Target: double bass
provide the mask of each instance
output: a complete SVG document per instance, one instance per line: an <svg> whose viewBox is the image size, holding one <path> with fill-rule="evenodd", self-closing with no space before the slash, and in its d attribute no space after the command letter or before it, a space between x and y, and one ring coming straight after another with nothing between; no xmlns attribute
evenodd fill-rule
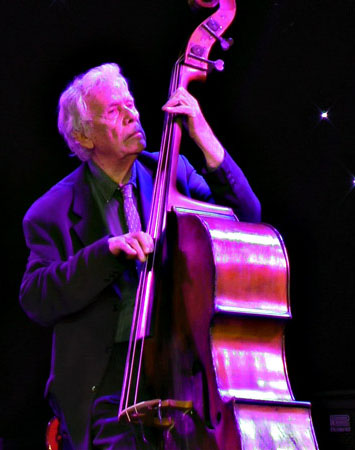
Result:
<svg viewBox="0 0 355 450"><path fill-rule="evenodd" d="M225 450L318 449L312 422L310 403L295 401L287 373L284 343L285 326L291 318L289 291L289 266L286 248L280 235L271 225L240 222L231 208L204 203L184 196L176 189L176 174L183 125L177 116L165 114L162 142L147 231L154 239L155 249L141 269L118 415L118 421L140 423L160 429L162 448L168 450ZM223 62L209 60L209 53L217 41L225 51L232 45L232 40L222 37L236 15L236 0L189 0L192 7L213 8L213 13L202 22L191 35L185 50L173 68L168 97L180 86L187 88L192 81L205 81L211 68L223 70ZM156 397L140 402L140 381L143 371ZM54 422L47 435L47 442L53 431L58 424Z"/></svg>
<svg viewBox="0 0 355 450"><path fill-rule="evenodd" d="M155 250L142 269L138 288L118 417L119 421L138 422L161 429L163 448L171 450L186 449L226 450L241 449L318 449L312 422L310 403L295 401L287 374L284 344L285 325L291 318L289 294L289 267L286 249L279 233L270 225L241 223L230 208L208 204L184 196L176 189L176 174L182 131L181 120L166 113L150 218L147 231L155 240ZM194 6L215 8L214 12L201 23L192 34L184 52L175 64L170 83L169 96L180 86L187 88L191 81L204 81L211 67L222 71L224 62L209 60L209 54L214 43L219 42L226 51L233 41L222 36L235 17L236 0L194 0ZM158 398L139 402L139 383L143 369ZM158 272L164 282L158 282Z"/></svg>

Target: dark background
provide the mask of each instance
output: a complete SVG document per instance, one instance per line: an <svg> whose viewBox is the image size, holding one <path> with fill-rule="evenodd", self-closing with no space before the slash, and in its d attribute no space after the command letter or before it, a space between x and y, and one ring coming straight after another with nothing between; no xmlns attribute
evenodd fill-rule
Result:
<svg viewBox="0 0 355 450"><path fill-rule="evenodd" d="M226 35L234 37L235 45L225 55L216 45L211 56L225 59L225 72L211 74L206 84L191 86L214 130L244 170L263 206L263 221L274 225L281 233L288 249L291 268L291 300L293 320L287 328L286 347L289 375L296 399L313 401L314 419L319 440L327 440L329 399L351 398L355 391L354 312L354 220L355 192L353 188L355 169L354 146L355 138L354 123L354 42L355 0L238 0L238 17ZM65 145L56 130L56 106L59 95L73 76L103 62L118 62L130 81L148 137L148 149L159 149L163 115L160 108L166 99L171 68L201 16L192 14L184 0L105 0L45 0L27 1L13 0L1 8L3 33L1 81L2 171L3 274L1 303L0 448L10 448L10 444L19 443L17 448L41 449L45 426L50 414L41 397L49 365L50 331L30 323L18 306L18 289L28 254L22 236L21 220L27 209L36 198L79 164L69 156ZM194 148L186 143L184 150L195 164L200 164ZM321 111L328 111L329 120L320 120ZM355 448L355 444L342 444L332 448Z"/></svg>

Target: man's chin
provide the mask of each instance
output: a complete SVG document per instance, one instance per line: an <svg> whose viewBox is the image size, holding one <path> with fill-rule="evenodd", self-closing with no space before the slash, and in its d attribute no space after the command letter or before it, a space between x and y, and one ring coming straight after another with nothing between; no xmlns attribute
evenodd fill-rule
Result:
<svg viewBox="0 0 355 450"><path fill-rule="evenodd" d="M145 141L144 142L144 146L143 143L141 145L137 145L131 148L126 152L126 156L139 156L142 151L145 150L146 146Z"/></svg>
<svg viewBox="0 0 355 450"><path fill-rule="evenodd" d="M146 145L146 140L144 139L142 139L137 146L137 154L140 154L144 149L145 151Z"/></svg>

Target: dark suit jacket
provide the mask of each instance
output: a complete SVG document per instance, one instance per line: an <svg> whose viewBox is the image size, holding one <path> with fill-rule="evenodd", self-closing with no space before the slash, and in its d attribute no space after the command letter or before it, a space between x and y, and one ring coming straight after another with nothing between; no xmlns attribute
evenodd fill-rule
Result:
<svg viewBox="0 0 355 450"><path fill-rule="evenodd" d="M72 439L76 448L85 449L90 448L89 440L90 410L96 387L102 378L109 359L117 322L117 297L111 285L124 266L124 262L110 253L107 245L108 233L104 223L98 222L100 216L86 180L87 166L84 162L79 168L57 184L33 204L25 216L23 224L26 241L30 254L20 291L20 302L27 315L40 324L53 326L53 344L51 370L46 392L54 396L61 409ZM241 220L256 221L260 220L260 206L245 177L227 153L219 170L207 175L216 201L231 205ZM154 172L157 164L157 155L143 152L137 162L137 179L144 224L148 220L153 187ZM185 158L179 157L177 184L182 194L210 202L214 201L211 191L205 180L197 174Z"/></svg>

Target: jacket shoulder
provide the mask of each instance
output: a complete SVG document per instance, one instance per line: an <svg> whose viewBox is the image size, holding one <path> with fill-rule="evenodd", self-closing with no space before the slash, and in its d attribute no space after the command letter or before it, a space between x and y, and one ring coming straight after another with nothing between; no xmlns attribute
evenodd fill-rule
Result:
<svg viewBox="0 0 355 450"><path fill-rule="evenodd" d="M51 187L50 189L41 196L33 203L25 214L24 221L29 220L37 219L45 215L48 220L53 213L53 216L58 216L58 210L63 209L67 209L66 205L69 209L73 196L73 187L85 177L85 165L84 163L64 178Z"/></svg>
<svg viewBox="0 0 355 450"><path fill-rule="evenodd" d="M138 158L138 161L149 170L155 171L157 167L160 153L158 152L154 152L142 151ZM194 169L191 165L186 157L182 155L179 155L178 162L178 179L185 175L189 175L190 172L194 170Z"/></svg>
<svg viewBox="0 0 355 450"><path fill-rule="evenodd" d="M154 152L142 151L138 157L138 161L142 164L148 168L155 169L157 165L159 157L159 153L158 152Z"/></svg>

